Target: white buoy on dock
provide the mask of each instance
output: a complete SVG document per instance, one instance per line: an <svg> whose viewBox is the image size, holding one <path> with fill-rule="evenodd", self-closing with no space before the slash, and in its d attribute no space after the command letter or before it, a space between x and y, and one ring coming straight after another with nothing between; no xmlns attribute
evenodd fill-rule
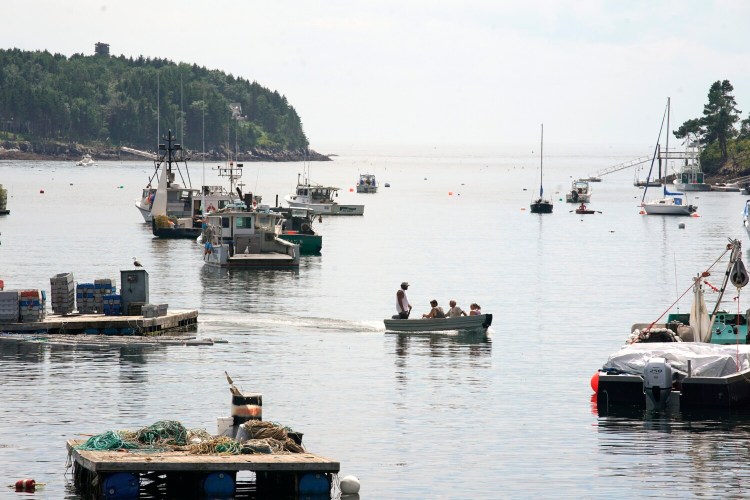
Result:
<svg viewBox="0 0 750 500"><path fill-rule="evenodd" d="M352 475L344 476L340 481L340 487L342 494L347 495L354 494L358 494L360 487L360 481L356 476Z"/></svg>

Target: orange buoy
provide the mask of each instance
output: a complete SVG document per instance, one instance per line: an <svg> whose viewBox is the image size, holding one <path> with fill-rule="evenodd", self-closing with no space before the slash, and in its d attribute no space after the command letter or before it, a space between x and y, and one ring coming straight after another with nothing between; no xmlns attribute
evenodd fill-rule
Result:
<svg viewBox="0 0 750 500"><path fill-rule="evenodd" d="M349 188L349 192L353 192L355 190L353 188Z"/></svg>
<svg viewBox="0 0 750 500"><path fill-rule="evenodd" d="M642 210L638 213L641 215L645 215L647 213L643 210Z"/></svg>
<svg viewBox="0 0 750 500"><path fill-rule="evenodd" d="M591 378L590 380L590 384L592 389L595 393L598 393L599 373L598 370Z"/></svg>
<svg viewBox="0 0 750 500"><path fill-rule="evenodd" d="M700 215L696 213L694 213L690 216L692 217L696 217L694 218L700 217Z"/></svg>
<svg viewBox="0 0 750 500"><path fill-rule="evenodd" d="M448 193L449 196L452 196L453 194L452 190L451 192L450 190Z"/></svg>
<svg viewBox="0 0 750 500"><path fill-rule="evenodd" d="M24 479L16 481L15 486L16 491L19 492L24 491L31 492L35 491L36 483L34 479Z"/></svg>

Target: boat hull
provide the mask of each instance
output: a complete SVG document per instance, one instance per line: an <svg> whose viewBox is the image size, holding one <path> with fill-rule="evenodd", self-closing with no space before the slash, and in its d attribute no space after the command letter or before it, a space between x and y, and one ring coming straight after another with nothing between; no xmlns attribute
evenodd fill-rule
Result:
<svg viewBox="0 0 750 500"><path fill-rule="evenodd" d="M297 233L297 234L282 233L279 238L299 245L301 255L317 255L321 253L322 247L322 236L318 235L301 234Z"/></svg>
<svg viewBox="0 0 750 500"><path fill-rule="evenodd" d="M530 208L531 213L543 214L552 213L553 209L552 203L548 201L536 201L531 203Z"/></svg>
<svg viewBox="0 0 750 500"><path fill-rule="evenodd" d="M706 183L690 183L674 182L673 184L675 189L678 191L695 192L706 192L712 190L710 185Z"/></svg>
<svg viewBox="0 0 750 500"><path fill-rule="evenodd" d="M685 377L673 393L679 399L678 410L702 409L727 410L750 406L750 369L723 377ZM597 405L600 412L623 406L646 409L647 405L642 376L630 374L611 374L599 373L597 396Z"/></svg>
<svg viewBox="0 0 750 500"><path fill-rule="evenodd" d="M286 197L285 199L288 205L293 208L303 208L312 210L315 215L363 215L364 211L364 205L340 205L336 203L326 204L311 204L298 202Z"/></svg>
<svg viewBox="0 0 750 500"><path fill-rule="evenodd" d="M694 210L691 210L691 206L687 205L670 205L666 204L662 205L658 204L644 204L643 207L647 215L662 215L685 216L690 216Z"/></svg>
<svg viewBox="0 0 750 500"><path fill-rule="evenodd" d="M357 188L357 193L376 193L377 191L377 186L358 185Z"/></svg>
<svg viewBox="0 0 750 500"><path fill-rule="evenodd" d="M566 203L589 203L591 200L591 194L579 194L575 196L569 192L566 196Z"/></svg>
<svg viewBox="0 0 750 500"><path fill-rule="evenodd" d="M486 331L492 322L492 314L483 314L475 316L462 316L453 318L419 319L385 319L384 322L386 330L401 332L428 332L441 331L464 330L477 330Z"/></svg>

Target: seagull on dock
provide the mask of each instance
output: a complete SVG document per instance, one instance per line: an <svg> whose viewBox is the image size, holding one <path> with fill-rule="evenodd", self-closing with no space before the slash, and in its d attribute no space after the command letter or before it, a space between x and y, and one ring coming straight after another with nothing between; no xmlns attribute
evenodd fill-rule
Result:
<svg viewBox="0 0 750 500"><path fill-rule="evenodd" d="M134 266L138 268L142 268L143 267L141 263L137 260L137 257L133 257L134 262L133 263Z"/></svg>

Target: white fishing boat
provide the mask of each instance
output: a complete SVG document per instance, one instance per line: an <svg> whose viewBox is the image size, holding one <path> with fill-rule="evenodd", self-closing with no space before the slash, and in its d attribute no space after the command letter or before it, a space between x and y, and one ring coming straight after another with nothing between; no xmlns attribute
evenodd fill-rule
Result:
<svg viewBox="0 0 750 500"><path fill-rule="evenodd" d="M644 213L650 215L662 215L689 216L697 210L696 206L689 204L686 200L682 198L683 193L679 192L671 192L667 190L666 167L664 173L665 177L662 183L663 195L661 198L652 199L647 201L645 198L648 191L648 183L650 176L651 170L646 180L647 184L643 194L641 205ZM669 129L670 107L671 100L668 98L667 106L665 113L667 126L666 141L666 150L668 159L669 143ZM652 169L659 150L658 140L652 160L651 168ZM662 128L660 128L659 139L661 138ZM663 128L664 122L662 121Z"/></svg>
<svg viewBox="0 0 750 500"><path fill-rule="evenodd" d="M283 215L274 212L253 210L245 211L232 210L214 213L207 216L201 239L204 243L203 259L205 264L214 267L247 269L290 268L298 268L300 261L300 245L279 238L282 231Z"/></svg>
<svg viewBox="0 0 750 500"><path fill-rule="evenodd" d="M591 187L589 181L585 179L577 179L572 182L571 190L566 195L566 202L571 203L589 203L591 200Z"/></svg>
<svg viewBox="0 0 750 500"><path fill-rule="evenodd" d="M374 174L360 174L356 189L358 193L376 193L378 185Z"/></svg>
<svg viewBox="0 0 750 500"><path fill-rule="evenodd" d="M692 141L687 136L686 141L686 148L684 156L684 163L674 179L673 184L675 188L680 191L694 191L703 192L713 190L711 185L705 182L705 177L700 165L700 152L697 139ZM735 190L739 192L739 187Z"/></svg>
<svg viewBox="0 0 750 500"><path fill-rule="evenodd" d="M143 156L149 155L154 160L154 171L142 193L140 199L136 200L135 205L145 222L152 223L152 210L157 190L153 183L158 185L162 177L165 177L166 206L164 215L170 218L192 221L196 216L210 213L243 202L235 191L237 185L236 181L242 176L242 164L227 163L226 167L218 166L219 174L230 178L230 190L220 186L202 186L202 190L190 187L190 176L187 163L187 158L180 144L175 143L176 139L169 130L165 144L159 144L159 155L154 155L143 152ZM181 182L177 182L178 175Z"/></svg>
<svg viewBox="0 0 750 500"><path fill-rule="evenodd" d="M364 211L364 205L339 205L333 198L338 196L339 188L310 183L305 175L304 179L298 174L297 186L294 194L285 195L285 200L289 207L294 208L304 208L312 210L317 215L321 214L330 215L363 215Z"/></svg>
<svg viewBox="0 0 750 500"><path fill-rule="evenodd" d="M485 332L492 323L492 314L473 315L444 318L401 319L385 319L384 322L386 330L401 332L423 332L446 331L460 331L473 330Z"/></svg>
<svg viewBox="0 0 750 500"><path fill-rule="evenodd" d="M85 154L80 161L78 161L76 165L79 166L91 166L95 165L95 162L90 154Z"/></svg>
<svg viewBox="0 0 750 500"><path fill-rule="evenodd" d="M721 306L725 292L736 290L734 301L739 299L740 291L750 280L742 260L741 242L731 238L723 252L707 269L697 274L682 295L686 295L692 288L693 298L690 313L669 313L666 323L643 323L633 325L628 343L611 356L591 381L596 394L599 411L619 406L634 406L657 411L695 409L729 409L750 405L750 351L748 332L748 312L735 303L729 307L737 312L724 311ZM724 278L718 289L706 281L714 272L714 267L728 255L727 270L715 274ZM703 286L708 286L719 294L711 313L704 300ZM660 319L668 314L669 309L660 315Z"/></svg>

